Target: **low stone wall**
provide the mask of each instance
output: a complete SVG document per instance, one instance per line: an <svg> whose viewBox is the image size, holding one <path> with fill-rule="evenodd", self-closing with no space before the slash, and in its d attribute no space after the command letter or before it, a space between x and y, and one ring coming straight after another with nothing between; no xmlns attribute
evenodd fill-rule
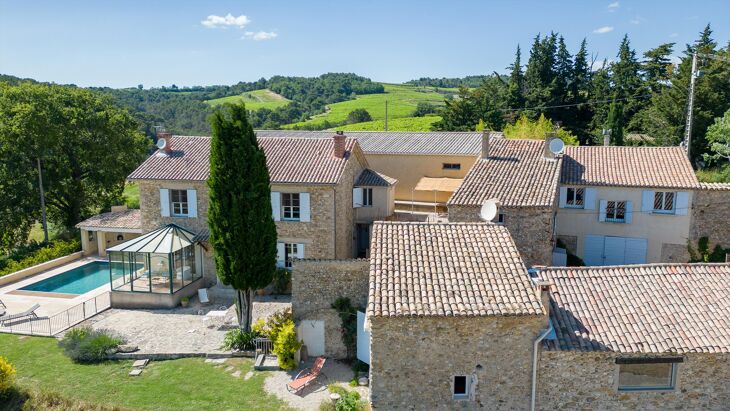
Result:
<svg viewBox="0 0 730 411"><path fill-rule="evenodd" d="M407 409L429 410L456 409L529 410L533 342L546 321L544 316L499 316L495 317L371 317L370 378L370 398L373 409L386 410ZM453 400L452 381L455 375L476 376L476 385L472 385L473 397L468 400Z"/></svg>
<svg viewBox="0 0 730 411"><path fill-rule="evenodd" d="M509 231L527 267L535 265L552 265L553 233L553 210L549 208L531 208L521 207L519 208L506 208L499 210L505 214L505 221L504 225ZM449 222L475 222L482 221L479 216L480 206L448 206Z"/></svg>
<svg viewBox="0 0 730 411"><path fill-rule="evenodd" d="M720 244L724 248L730 248L730 184L704 184L705 189L695 191L694 196L692 209L690 233L690 240L695 248L699 238L704 237L709 237L711 248L716 244Z"/></svg>
<svg viewBox="0 0 730 411"><path fill-rule="evenodd" d="M619 392L616 387L618 366L614 361L620 354L604 352L544 351L540 354L536 410L575 409L626 410L632 409L651 410L685 409L700 410L727 410L730 403L730 354L692 353L685 355L683 363L678 364L677 388L672 391Z"/></svg>
<svg viewBox="0 0 730 411"><path fill-rule="evenodd" d="M29 267L7 275L0 277L0 286L16 282L29 277L77 260L83 257L83 251L77 252L61 257L33 266Z"/></svg>
<svg viewBox="0 0 730 411"><path fill-rule="evenodd" d="M331 306L337 298L344 297L349 298L355 307L366 305L368 293L368 275L369 261L362 259L354 260L296 260L293 265L292 276L292 308L295 321L309 320L324 321L325 327L325 355L335 358L343 358L347 357L347 351L341 337L341 321L337 312Z"/></svg>

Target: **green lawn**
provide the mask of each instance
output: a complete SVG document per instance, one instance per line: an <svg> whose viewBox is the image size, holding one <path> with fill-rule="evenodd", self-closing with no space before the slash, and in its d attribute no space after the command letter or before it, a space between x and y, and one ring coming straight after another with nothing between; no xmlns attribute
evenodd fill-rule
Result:
<svg viewBox="0 0 730 411"><path fill-rule="evenodd" d="M388 131L430 131L432 124L440 120L441 116L427 116L425 117L409 117L389 119L388 124ZM385 120L374 120L374 121L345 125L336 127L336 130L355 131L385 131Z"/></svg>
<svg viewBox="0 0 730 411"><path fill-rule="evenodd" d="M226 103L235 103L240 101L244 101L248 110L255 110L263 108L273 109L287 105L290 101L284 97L267 89L262 89L243 93L240 95L224 97L207 101L211 106L215 106Z"/></svg>
<svg viewBox="0 0 730 411"><path fill-rule="evenodd" d="M132 409L151 410L240 410L245 409L268 410L287 410L286 404L265 392L263 388L265 373L258 372L248 380L233 377L223 369L229 365L241 370L244 375L254 367L251 359L229 359L224 367L215 367L198 358L153 362L148 365L140 377L131 377L127 375L132 368L132 361L113 361L92 365L81 365L72 363L57 346L56 339L37 337L19 337L15 335L0 334L0 354L8 359L17 369L16 383L23 389L54 391L64 397Z"/></svg>
<svg viewBox="0 0 730 411"><path fill-rule="evenodd" d="M123 194L127 207L136 209L140 208L139 201L139 186L135 183L126 183Z"/></svg>
<svg viewBox="0 0 730 411"><path fill-rule="evenodd" d="M419 102L427 102L437 105L443 105L446 94L453 93L452 89L438 89L431 87L419 87L406 85L384 84L386 93L361 95L355 99L328 105L328 111L304 122L287 125L283 128L290 128L307 124L322 124L325 120L336 123L343 122L351 111L358 108L364 108L369 112L373 120L381 120L385 118L385 101L388 100L388 111L389 119L411 117L416 107Z"/></svg>

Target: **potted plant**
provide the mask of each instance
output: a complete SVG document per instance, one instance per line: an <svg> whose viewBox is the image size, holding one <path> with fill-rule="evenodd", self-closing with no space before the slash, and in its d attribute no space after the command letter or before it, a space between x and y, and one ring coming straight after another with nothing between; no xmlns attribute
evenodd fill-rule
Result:
<svg viewBox="0 0 730 411"><path fill-rule="evenodd" d="M189 303L189 298L187 297L183 297L180 301L182 307L184 308L188 307Z"/></svg>

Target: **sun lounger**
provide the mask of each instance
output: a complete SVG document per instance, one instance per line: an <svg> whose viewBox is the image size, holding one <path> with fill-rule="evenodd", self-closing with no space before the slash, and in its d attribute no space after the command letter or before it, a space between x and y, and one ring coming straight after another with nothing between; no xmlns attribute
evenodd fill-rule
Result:
<svg viewBox="0 0 730 411"><path fill-rule="evenodd" d="M303 389L316 380L320 375L327 376L322 371L326 359L323 357L316 358L312 367L302 370L293 381L287 383L287 391L297 394L301 393Z"/></svg>
<svg viewBox="0 0 730 411"><path fill-rule="evenodd" d="M0 299L0 317L2 317L6 312L6 308L7 308L5 304Z"/></svg>
<svg viewBox="0 0 730 411"><path fill-rule="evenodd" d="M39 304L35 304L34 306L23 312L15 314L7 315L0 318L0 324L4 326L6 322L26 318L26 317L31 319L37 318L37 314L35 312L40 306Z"/></svg>

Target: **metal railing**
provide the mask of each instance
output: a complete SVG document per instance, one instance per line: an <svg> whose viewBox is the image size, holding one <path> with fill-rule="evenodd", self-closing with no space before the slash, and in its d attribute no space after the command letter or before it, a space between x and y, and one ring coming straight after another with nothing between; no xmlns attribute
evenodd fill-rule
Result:
<svg viewBox="0 0 730 411"><path fill-rule="evenodd" d="M273 343L270 339L261 337L254 339L255 350L257 354L262 354L266 355L270 354L273 350Z"/></svg>
<svg viewBox="0 0 730 411"><path fill-rule="evenodd" d="M53 336L97 314L110 308L111 304L110 292L106 292L58 313L48 317L38 317L30 318L28 317L10 321L0 324L0 332L17 334L47 336Z"/></svg>

